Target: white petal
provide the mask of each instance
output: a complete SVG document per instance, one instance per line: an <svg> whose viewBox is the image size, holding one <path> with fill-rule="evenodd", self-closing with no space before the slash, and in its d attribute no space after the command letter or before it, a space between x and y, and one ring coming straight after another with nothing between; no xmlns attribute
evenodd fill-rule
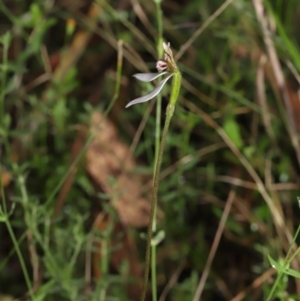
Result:
<svg viewBox="0 0 300 301"><path fill-rule="evenodd" d="M166 53L170 56L172 57L172 51L170 47L170 43L169 42L167 43L163 42L163 48L165 52Z"/></svg>
<svg viewBox="0 0 300 301"><path fill-rule="evenodd" d="M158 84L158 86L150 93L146 95L131 101L131 102L128 103L125 108L127 108L135 104L146 102L150 100L160 93L160 92L165 84L173 75L172 73L171 75L170 75Z"/></svg>
<svg viewBox="0 0 300 301"><path fill-rule="evenodd" d="M168 72L162 72L160 73L142 73L134 74L133 77L134 77L141 81L145 82L149 82L154 80L160 76L161 76L167 73Z"/></svg>
<svg viewBox="0 0 300 301"><path fill-rule="evenodd" d="M169 52L168 51L170 47L170 43L167 43L163 42L163 48L165 52Z"/></svg>

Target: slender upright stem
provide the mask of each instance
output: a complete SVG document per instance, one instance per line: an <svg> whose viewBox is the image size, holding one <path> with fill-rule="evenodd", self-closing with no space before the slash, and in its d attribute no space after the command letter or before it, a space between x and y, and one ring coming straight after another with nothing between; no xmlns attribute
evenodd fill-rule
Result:
<svg viewBox="0 0 300 301"><path fill-rule="evenodd" d="M156 169L160 146L161 124L161 110L162 98L161 94L157 94L156 111L156 118L155 141L155 153L153 175L153 181L154 179ZM163 49L161 46L163 42L162 31L163 33L162 15L161 4L161 0L154 0L156 9L157 29L157 42L156 40L158 60L163 57ZM156 269L156 244L151 244L151 269L152 273L151 274L152 296L152 301L157 301L157 292ZM157 229L156 228L157 223L156 220L156 211L157 209L155 205L153 216L152 227L152 231L155 233Z"/></svg>
<svg viewBox="0 0 300 301"><path fill-rule="evenodd" d="M7 75L8 65L8 49L10 45L11 39L10 33L6 33L2 38L1 44L3 45L3 49L2 51L3 55L1 67L2 67L2 71L0 97L0 127L1 127L6 130L5 126L4 117L4 105L6 90Z"/></svg>
<svg viewBox="0 0 300 301"><path fill-rule="evenodd" d="M144 301L145 300L147 289L148 279L150 267L151 255L151 245L153 230L152 226L155 215L155 209L157 205L157 196L159 184L159 179L161 166L164 150L165 144L170 123L175 109L175 105L179 94L181 82L181 73L177 70L174 72L173 79L170 100L167 109L165 122L161 140L157 162L153 181L150 219L148 227L147 241L145 261L145 268L144 277L143 288L140 301Z"/></svg>
<svg viewBox="0 0 300 301"><path fill-rule="evenodd" d="M154 0L155 4L156 11L157 27L157 50L158 58L162 58L163 52L163 50L161 46L163 42L162 32L163 32L162 14L161 5L161 0Z"/></svg>

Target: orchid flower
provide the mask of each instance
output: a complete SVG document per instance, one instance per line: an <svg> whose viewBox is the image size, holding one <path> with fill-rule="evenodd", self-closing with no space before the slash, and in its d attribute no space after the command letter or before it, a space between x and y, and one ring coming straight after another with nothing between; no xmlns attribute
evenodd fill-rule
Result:
<svg viewBox="0 0 300 301"><path fill-rule="evenodd" d="M144 82L149 82L154 80L161 76L167 75L166 76L151 93L133 100L127 104L126 108L132 105L148 101L158 95L168 80L172 77L172 85L168 105L166 109L166 116L160 143L155 145L158 146L158 155L155 161L154 176L153 180L152 193L150 216L150 221L148 225L147 243L145 261L145 267L144 278L141 296L141 301L145 301L147 290L148 278L150 269L151 255L152 254L151 250L153 231L153 226L155 219L155 215L158 199L158 189L160 181L160 170L164 152L164 148L166 141L170 123L172 118L179 95L181 84L181 74L174 60L172 52L169 44L163 43L164 54L163 59L158 60L156 66L158 73L141 73L133 75L137 79Z"/></svg>
<svg viewBox="0 0 300 301"><path fill-rule="evenodd" d="M175 73L177 71L177 67L175 61L174 61L172 52L170 47L170 43L163 43L164 53L164 58L157 61L156 66L158 73L139 73L132 75L137 79L143 82L150 82L154 80L163 75L167 75L167 77L161 81L155 89L150 93L146 95L133 100L129 102L126 106L126 108L136 104L146 102L152 99L159 94L166 83ZM167 70L161 73L163 70Z"/></svg>

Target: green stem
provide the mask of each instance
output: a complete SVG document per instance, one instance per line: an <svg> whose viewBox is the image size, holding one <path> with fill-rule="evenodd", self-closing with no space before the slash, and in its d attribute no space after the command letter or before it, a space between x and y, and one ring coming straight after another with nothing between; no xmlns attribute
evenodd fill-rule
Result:
<svg viewBox="0 0 300 301"><path fill-rule="evenodd" d="M19 242L18 242L13 230L12 226L9 220L9 215L11 215L7 212L6 201L4 192L4 188L1 182L1 192L3 200L3 213L6 217L5 219L5 223L12 241L20 263L21 267L25 280L31 300L35 300L35 298L30 278L25 262L24 258L20 249ZM18 181L20 185L20 178L18 175ZM21 190L22 194L23 194L23 190L21 185ZM0 169L0 176L1 174L1 170L2 166ZM16 172L16 168L14 168L14 172ZM23 199L23 195L22 196L22 201ZM15 167L14 164L13 167Z"/></svg>
<svg viewBox="0 0 300 301"><path fill-rule="evenodd" d="M5 131L7 130L5 126L4 115L4 106L6 91L7 90L6 83L7 79L8 61L8 50L10 45L11 39L10 33L6 33L2 38L3 50L2 49L3 55L1 67L2 69L2 79L1 83L0 100L0 129L2 126L2 130Z"/></svg>
<svg viewBox="0 0 300 301"><path fill-rule="evenodd" d="M34 293L32 287L32 286L25 262L19 246L18 243L17 239L15 235L12 227L8 219L4 221L6 222L5 223L7 228L10 236L12 240L18 257L20 262L21 267L25 280L31 300L35 300Z"/></svg>
<svg viewBox="0 0 300 301"><path fill-rule="evenodd" d="M291 257L290 254L292 251L295 244L297 238L300 232L300 226L299 226L295 234L292 242L285 259L283 267L284 266L289 266L290 264L293 260L299 253L299 249L298 247L296 251ZM272 297L274 297L275 292L280 283L281 278L285 275L284 274L281 270L277 275L276 281L275 281L267 298L266 301L270 301Z"/></svg>
<svg viewBox="0 0 300 301"><path fill-rule="evenodd" d="M156 164L154 177L152 191L152 199L151 204L150 219L148 227L147 241L145 261L145 268L144 277L143 288L140 301L144 301L146 296L148 281L151 259L151 245L153 230L153 223L155 215L157 203L157 196L159 184L160 171L164 150L166 140L170 123L175 109L175 105L179 94L181 82L181 74L177 69L173 76L172 86L170 100L167 109L165 122L161 140L157 163Z"/></svg>
<svg viewBox="0 0 300 301"><path fill-rule="evenodd" d="M156 9L157 28L157 50L158 58L162 58L163 54L163 50L161 46L163 42L162 32L163 32L162 18L161 1L162 0L154 0Z"/></svg>
<svg viewBox="0 0 300 301"><path fill-rule="evenodd" d="M162 97L160 94L157 96L156 109L156 118L155 141L155 156L154 160L153 179L154 181L155 171L157 164L158 158L160 145L161 125L161 109ZM157 35L157 54L159 59L163 57L163 49L161 46L163 42L162 32L163 32L161 3L161 0L154 0L156 9L157 29L158 30ZM157 301L157 293L156 270L156 249L157 245L152 243L151 248L151 269L152 273L151 274L152 296L152 301ZM156 230L156 205L154 211L154 216L152 224L152 230L155 234Z"/></svg>

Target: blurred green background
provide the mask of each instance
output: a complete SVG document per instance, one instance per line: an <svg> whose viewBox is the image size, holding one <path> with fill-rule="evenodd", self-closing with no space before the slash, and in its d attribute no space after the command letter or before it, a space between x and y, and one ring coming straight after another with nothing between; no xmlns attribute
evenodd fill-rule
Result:
<svg viewBox="0 0 300 301"><path fill-rule="evenodd" d="M186 301L193 300L300 300L298 241L300 158L300 99L299 92L300 74L299 34L300 2L296 0L240 0L164 1L128 0L117 1L61 0L53 1L1 0L0 5L1 80L0 99L0 163L1 167L0 226L0 300L139 300L144 261L145 241L143 237L148 221L157 116L154 100L125 109L127 102L153 90L152 83L141 83L131 76L136 72L156 72L159 12L161 7L163 40L170 43L175 56L181 54L178 63L183 79L180 95L166 143L159 189L159 216L158 229L163 231L165 237L158 247L156 256L158 300ZM162 92L162 124L170 89L165 87Z"/></svg>

